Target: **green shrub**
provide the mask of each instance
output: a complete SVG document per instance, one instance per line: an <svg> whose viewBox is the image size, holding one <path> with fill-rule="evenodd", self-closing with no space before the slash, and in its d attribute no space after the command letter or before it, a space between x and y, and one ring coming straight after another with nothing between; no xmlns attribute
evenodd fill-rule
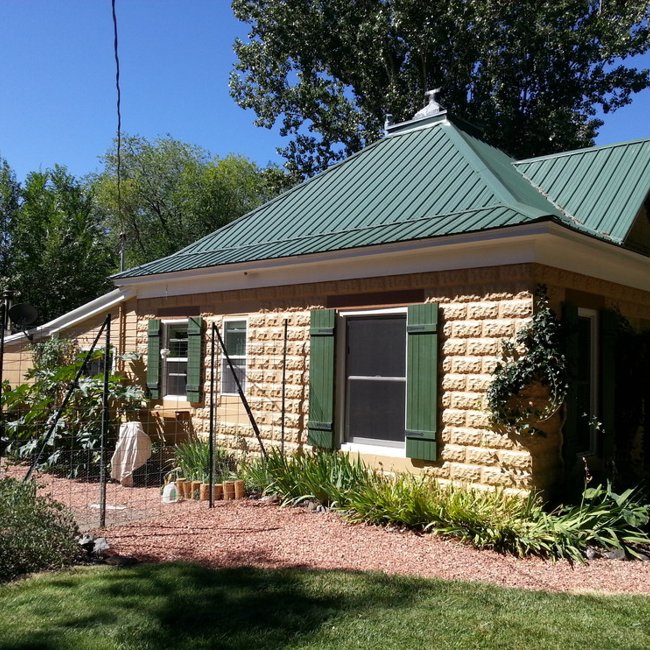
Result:
<svg viewBox="0 0 650 650"><path fill-rule="evenodd" d="M180 443L174 448L174 468L172 472L185 478L193 480L207 481L209 476L210 458L209 441L195 439ZM214 446L214 454L213 477L215 482L220 482L229 478L237 471L237 464L233 455L222 448Z"/></svg>
<svg viewBox="0 0 650 650"><path fill-rule="evenodd" d="M78 533L72 514L60 504L47 497L36 495L36 484L19 482L13 478L0 479L0 581L6 581L26 573L40 570L58 568L72 564L81 557L80 548L76 540Z"/></svg>
<svg viewBox="0 0 650 650"><path fill-rule="evenodd" d="M545 557L583 561L589 547L624 550L628 555L637 555L634 545L650 543L650 539L644 529L650 519L650 506L641 504L630 489L621 495L614 494L609 486L584 490L582 502L577 506L561 508L548 513L539 498L507 494L502 490L476 490L465 487L442 485L431 478L406 474L387 476L369 469L359 459L354 460L342 453L318 451L286 457L273 449L266 460L258 459L245 465L243 475L250 489L280 496L285 504L297 504L307 499L343 511L352 521L386 525L397 525L455 537L480 548L488 548L521 556L533 554Z"/></svg>

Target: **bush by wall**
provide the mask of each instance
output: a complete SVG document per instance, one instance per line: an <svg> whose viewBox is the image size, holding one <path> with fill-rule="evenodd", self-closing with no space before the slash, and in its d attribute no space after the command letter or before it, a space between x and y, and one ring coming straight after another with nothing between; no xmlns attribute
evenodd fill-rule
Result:
<svg viewBox="0 0 650 650"><path fill-rule="evenodd" d="M40 570L58 568L72 564L80 558L80 548L77 541L78 531L72 515L60 504L47 497L36 495L36 484L19 482L13 478L0 479L0 582L10 580L22 574Z"/></svg>

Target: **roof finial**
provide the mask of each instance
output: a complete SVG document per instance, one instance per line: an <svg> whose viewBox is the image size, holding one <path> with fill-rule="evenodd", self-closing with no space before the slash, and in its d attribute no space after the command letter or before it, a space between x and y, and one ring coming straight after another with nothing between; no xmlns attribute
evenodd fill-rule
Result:
<svg viewBox="0 0 650 650"><path fill-rule="evenodd" d="M429 117L438 114L444 110L442 106L436 101L436 97L440 92L442 88L435 88L437 89L430 90L425 93L425 97L428 99L428 104L422 109L415 114L413 119L419 119Z"/></svg>

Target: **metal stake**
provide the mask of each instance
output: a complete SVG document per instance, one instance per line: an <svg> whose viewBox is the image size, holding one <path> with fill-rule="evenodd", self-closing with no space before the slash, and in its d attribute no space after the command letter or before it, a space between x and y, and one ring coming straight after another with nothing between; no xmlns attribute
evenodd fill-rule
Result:
<svg viewBox="0 0 650 650"><path fill-rule="evenodd" d="M105 462L106 440L109 424L109 401L110 347L110 338L111 314L109 313L105 320L106 334L104 356L103 390L102 409L102 419L100 445L100 512L99 527L103 529L106 525L106 471Z"/></svg>

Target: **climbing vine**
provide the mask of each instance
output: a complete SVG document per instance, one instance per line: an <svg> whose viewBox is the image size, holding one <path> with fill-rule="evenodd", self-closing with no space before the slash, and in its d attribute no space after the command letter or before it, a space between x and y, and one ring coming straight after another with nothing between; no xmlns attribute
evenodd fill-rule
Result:
<svg viewBox="0 0 650 650"><path fill-rule="evenodd" d="M560 323L549 304L546 288L540 286L536 292L536 311L529 324L518 332L514 337L502 343L502 357L496 367L493 380L487 392L487 397L492 423L503 429L513 429L519 432L538 433L536 425L552 417L564 402L568 388L568 375L566 359L561 351L560 336ZM537 387L542 388L543 400L528 398L525 392Z"/></svg>

